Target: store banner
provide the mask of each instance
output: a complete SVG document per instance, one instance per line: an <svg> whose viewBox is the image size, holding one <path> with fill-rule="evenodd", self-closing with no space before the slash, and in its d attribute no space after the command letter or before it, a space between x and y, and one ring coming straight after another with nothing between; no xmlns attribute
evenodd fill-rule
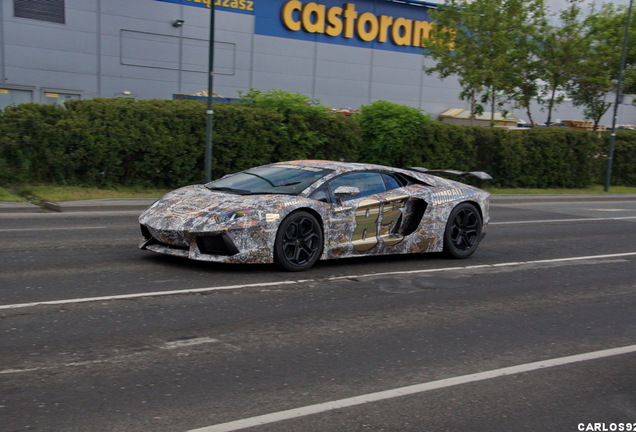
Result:
<svg viewBox="0 0 636 432"><path fill-rule="evenodd" d="M215 10L220 10L248 14L254 14L256 0L155 0L159 1L187 6L191 6L209 9L214 1Z"/></svg>
<svg viewBox="0 0 636 432"><path fill-rule="evenodd" d="M436 4L420 1L360 0L347 2L339 0L158 0L177 4L209 8L214 1L216 9L240 13L255 14L255 34L334 44L422 54L422 39L430 34L432 23L429 12Z"/></svg>

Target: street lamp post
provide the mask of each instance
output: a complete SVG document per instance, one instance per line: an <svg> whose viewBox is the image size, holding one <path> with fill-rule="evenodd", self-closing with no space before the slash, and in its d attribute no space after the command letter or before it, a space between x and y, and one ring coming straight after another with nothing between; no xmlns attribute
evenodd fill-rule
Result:
<svg viewBox="0 0 636 432"><path fill-rule="evenodd" d="M618 106L620 102L622 85L625 65L627 48L629 37L630 24L633 0L630 0L627 16L623 41L619 68L619 72L616 90L616 97L614 107L611 132L609 145L605 183L604 186L604 191L608 192L610 187L616 135L616 125L618 113Z"/></svg>
<svg viewBox="0 0 636 432"><path fill-rule="evenodd" d="M204 178L206 183L212 180L212 159L213 137L213 78L214 56L214 31L215 13L214 2L211 2L210 7L210 25L209 48L208 84L208 89L206 115L206 132L205 155L205 159L204 166L205 174Z"/></svg>

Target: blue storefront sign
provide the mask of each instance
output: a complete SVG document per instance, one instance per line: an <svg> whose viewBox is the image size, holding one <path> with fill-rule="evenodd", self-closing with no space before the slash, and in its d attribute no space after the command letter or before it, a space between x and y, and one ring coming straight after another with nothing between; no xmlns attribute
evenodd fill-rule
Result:
<svg viewBox="0 0 636 432"><path fill-rule="evenodd" d="M346 2L339 0L165 0L157 0L178 4L209 8L213 1L217 9L240 13L247 13L255 15L255 34L326 43L403 52L422 53L422 39L429 36L433 24L428 12L437 5L432 3L420 1L361 0Z"/></svg>
<svg viewBox="0 0 636 432"><path fill-rule="evenodd" d="M156 0L159 1L182 5L191 6L209 9L214 1L215 10L221 10L239 13L250 14L254 14L256 0Z"/></svg>

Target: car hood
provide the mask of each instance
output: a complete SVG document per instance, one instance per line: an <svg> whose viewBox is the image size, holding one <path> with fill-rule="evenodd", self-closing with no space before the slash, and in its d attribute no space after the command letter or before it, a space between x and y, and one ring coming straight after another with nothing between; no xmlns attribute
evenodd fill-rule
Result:
<svg viewBox="0 0 636 432"><path fill-rule="evenodd" d="M256 224L279 219L273 215L279 215L282 208L303 199L296 196L286 195L237 195L219 191L210 190L203 185L193 185L181 188L168 193L145 210L139 217L139 223L161 230L186 230L192 232L198 232L209 231L216 228L220 229L235 226L239 228L246 228Z"/></svg>

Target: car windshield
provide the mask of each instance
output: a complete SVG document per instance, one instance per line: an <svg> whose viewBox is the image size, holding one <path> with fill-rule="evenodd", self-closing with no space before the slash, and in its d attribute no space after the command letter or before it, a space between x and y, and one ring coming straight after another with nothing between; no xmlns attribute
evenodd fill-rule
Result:
<svg viewBox="0 0 636 432"><path fill-rule="evenodd" d="M213 181L205 185L208 189L222 191L230 193L246 195L253 194L289 194L296 195L321 178L334 171L332 170L313 167L290 165L268 165L254 168Z"/></svg>

